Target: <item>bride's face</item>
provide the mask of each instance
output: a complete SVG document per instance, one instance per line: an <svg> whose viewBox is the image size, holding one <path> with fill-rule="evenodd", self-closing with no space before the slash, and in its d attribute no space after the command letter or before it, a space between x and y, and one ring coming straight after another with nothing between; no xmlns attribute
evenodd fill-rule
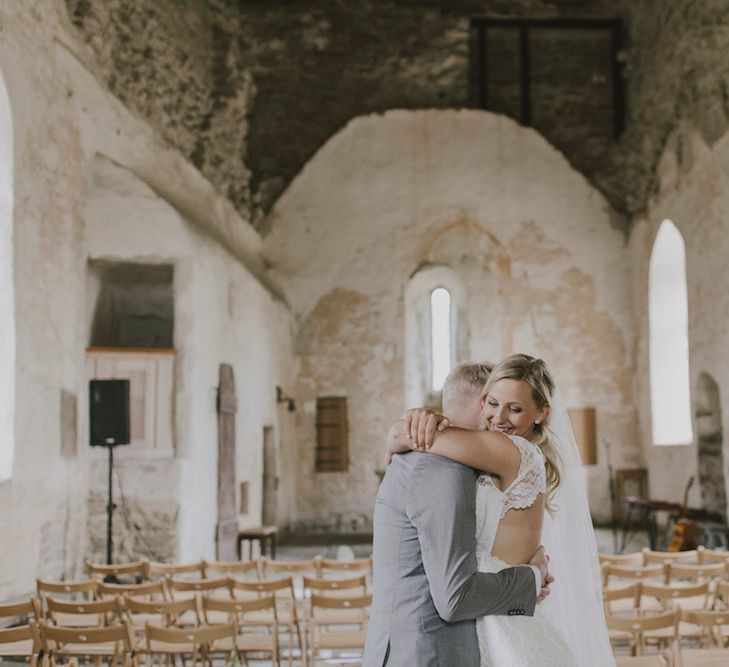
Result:
<svg viewBox="0 0 729 667"><path fill-rule="evenodd" d="M495 382L487 395L481 417L482 421L482 428L494 431L498 431L511 435L519 435L523 437L528 437L532 430L534 423L543 419L547 412L546 408L539 409L532 397L531 387L524 381L503 378Z"/></svg>

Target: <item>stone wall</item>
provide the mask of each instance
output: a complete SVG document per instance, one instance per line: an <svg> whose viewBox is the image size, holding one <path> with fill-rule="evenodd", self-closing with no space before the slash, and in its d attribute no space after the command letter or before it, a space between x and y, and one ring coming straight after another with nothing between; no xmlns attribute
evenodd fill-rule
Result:
<svg viewBox="0 0 729 667"><path fill-rule="evenodd" d="M60 1L32 5L19 1L0 5L0 64L13 116L15 316L17 346L14 370L16 453L12 479L0 483L0 533L13 538L0 541L0 600L30 595L37 576L55 579L81 577L86 556L103 557L106 468L104 453L88 448L88 412L85 351L90 341L90 261L127 261L174 265L176 373L174 457L140 460L119 450L117 474L127 502L115 514L119 559L142 555L186 559L215 556L217 427L215 393L219 363L231 363L236 370L238 400L236 482L250 482L249 512L239 518L242 526L260 523L263 426L280 430L275 387L290 385L294 366L290 312L261 272L260 239L202 174L145 121L131 114L107 89L101 87Z"/></svg>
<svg viewBox="0 0 729 667"><path fill-rule="evenodd" d="M191 160L257 226L264 225L264 216L300 169L329 138L356 116L396 108L461 108L475 104L469 89L469 24L474 16L549 18L625 18L624 4L598 0L578 4L537 0L502 1L495 0L418 3L411 0L341 2L235 2L231 0L174 2L66 0L69 15L89 48L106 84L124 103L155 126ZM588 141L572 145L566 153L593 175L606 158L604 149ZM571 103L570 96L549 101L555 110ZM592 93L588 85L581 96L588 99Z"/></svg>
<svg viewBox="0 0 729 667"><path fill-rule="evenodd" d="M685 125L671 135L662 154L657 174L657 191L651 200L646 216L635 221L630 240L637 344L636 349L636 406L641 447L649 470L652 496L679 502L689 476L698 474L698 438L707 432L701 414L705 412L706 397L701 385L701 375L708 374L712 378L719 396L725 396L729 386L729 362L724 343L728 334L729 304L723 277L729 245L726 220L729 215L729 135L725 134L710 146L698 131ZM685 243L689 318L689 350L694 429L694 445L673 447L653 446L651 434L650 389L648 382L648 270L653 242L660 223L667 218L672 220L681 232ZM723 409L720 422L708 429L714 433L727 433L727 413ZM689 501L695 506L701 506L701 488L696 484ZM727 442L723 442L724 480L729 479Z"/></svg>
<svg viewBox="0 0 729 667"><path fill-rule="evenodd" d="M501 116L478 111L397 111L355 119L318 152L274 208L266 250L274 275L282 281L298 322L297 346L300 362L296 392L300 444L297 519L333 524L338 517L370 516L382 461L383 434L405 405L405 289L410 278L420 267L447 266L457 273L468 296L459 307L468 334L463 359L498 359L517 350L544 357L553 368L570 407L597 406L599 435L613 442L615 467L633 465L641 460L634 429L630 271L620 220L601 195L539 135ZM350 467L348 473L314 473L315 399L322 395L347 395L350 407ZM593 509L597 519L607 518L606 460L601 450L599 464L588 471Z"/></svg>
<svg viewBox="0 0 729 667"><path fill-rule="evenodd" d="M678 124L694 121L709 144L727 129L729 64L724 57L729 41L729 6L717 0L640 2L594 0L576 3L541 0L461 0L425 3L402 0L383 2L235 2L231 0L174 2L65 0L69 14L97 63L99 74L117 96L162 132L257 226L265 225L265 214L318 148L355 116L397 108L458 108L474 104L469 94L469 22L472 17L577 18L620 18L625 26L621 56L626 94L626 130L607 152L589 143L565 148L568 159L585 173L619 211L635 214L644 210L656 185L655 171L667 138ZM562 96L549 101L555 109L569 109L574 99ZM545 137L561 146L558 129ZM595 73L585 64L585 82ZM592 94L587 83L584 96Z"/></svg>

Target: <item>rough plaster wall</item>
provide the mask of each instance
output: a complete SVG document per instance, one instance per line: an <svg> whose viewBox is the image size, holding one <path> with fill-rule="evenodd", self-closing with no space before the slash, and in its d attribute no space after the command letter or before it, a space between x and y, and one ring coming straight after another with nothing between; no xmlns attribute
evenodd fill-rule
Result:
<svg viewBox="0 0 729 667"><path fill-rule="evenodd" d="M681 121L692 118L709 144L727 130L729 66L724 55L729 45L729 6L721 0L664 0L564 2L541 0L456 0L425 5L408 0L341 2L185 2L65 0L70 15L100 66L100 76L127 105L154 125L204 172L258 226L274 201L321 145L355 116L397 108L448 108L468 106L468 23L473 16L545 18L622 18L626 32L622 57L626 87L626 132L606 154L566 156L575 164L585 165L585 173L621 212L641 213L656 187L655 169L669 135ZM569 106L569 98L554 103Z"/></svg>
<svg viewBox="0 0 729 667"><path fill-rule="evenodd" d="M709 373L718 385L720 395L723 401L729 388L729 357L726 353L725 342L729 333L729 300L724 279L729 246L727 221L729 214L729 135L725 135L709 147L703 137L686 125L671 135L661 159L658 172L658 192L651 202L646 216L635 221L630 240L637 339L636 374L636 403L640 441L649 470L652 496L680 501L689 475L697 473L697 444L681 447L660 447L652 445L651 432L648 348L648 270L653 241L662 220L670 218L682 233L685 244L688 288L690 373L692 385L692 402L695 412L698 379L702 372ZM692 491L689 501L700 506L700 490L697 483ZM726 468L729 452L724 442L725 479L729 479L729 472ZM722 410L722 431L729 426L727 411ZM694 434L696 439L697 425L694 413Z"/></svg>
<svg viewBox="0 0 729 667"><path fill-rule="evenodd" d="M88 341L87 290L93 295L93 285L86 285L86 264L89 254L85 207L94 188L94 156L100 153L140 175L177 208L169 238L148 221L159 222L159 197L145 190L152 215L135 208L134 236L123 234L129 221L104 228L119 213L105 211L96 222L102 226L94 253L151 260L175 255L173 245L188 258L200 250L200 261L179 259L176 281L183 343L180 399L187 410L180 414L178 427L187 429L175 463L164 466L176 489L164 502L184 500L177 525L186 527L170 550L182 558L211 554L214 498L211 486L215 462L214 392L218 362L232 360L238 374L240 404L238 477L252 480L251 509L242 524L260 522L260 454L263 423L276 424L275 384L288 384L294 368L289 311L261 285L260 240L223 198L215 194L209 182L146 123L133 116L109 93L77 54L74 34L61 1L33 5L19 0L0 4L0 66L7 87L14 121L15 190L14 231L17 354L16 365L16 459L12 480L0 485L0 532L14 539L0 541L0 599L22 597L34 590L34 577L79 578L88 552L87 513L90 489L102 486L104 464L87 447L84 352ZM217 310L207 305L207 295L225 293ZM163 473L150 462L145 479L158 479ZM131 474L124 491L134 497L135 481ZM131 521L138 521L137 507L131 507ZM127 461L121 461L119 470L128 474ZM112 245L118 233L125 243ZM211 319L199 320L197 310ZM174 509L163 505L166 516Z"/></svg>
<svg viewBox="0 0 729 667"><path fill-rule="evenodd" d="M458 108L472 105L469 95L469 22L473 16L548 18L612 18L625 15L630 3L600 0L576 3L542 0L452 0L440 3L420 3L409 0L362 0L346 3L330 0L243 2L227 0L177 2L142 0L66 0L69 15L99 64L99 73L111 90L133 110L150 121L209 177L258 227L277 198L319 147L355 116L397 108ZM584 143L572 148L575 163L591 165L588 174L599 172L605 156L601 147L597 152ZM554 104L569 105L571 99L560 99Z"/></svg>
<svg viewBox="0 0 729 667"><path fill-rule="evenodd" d="M610 199L631 213L642 213L659 187L658 166L671 135L684 123L690 122L709 145L724 135L729 125L729 62L725 56L729 45L729 4L720 0L698 0L690 2L683 0L642 0L626 5L629 42L625 52L628 110L626 131L613 152L595 174L595 181Z"/></svg>
<svg viewBox="0 0 729 667"><path fill-rule="evenodd" d="M239 409L236 419L236 482L249 481L249 512L241 518L241 525L259 524L261 511L263 426L271 424L278 428L275 385L290 382L291 360L286 308L274 299L220 246L208 238L130 172L101 157L94 160L94 185L86 211L89 258L110 261L174 263L176 374L175 424L177 457L159 462L118 450L122 467L117 471L127 500L117 519L119 549L125 556L144 555L165 560L213 558L217 503L217 429L216 394L219 363L231 363L234 368ZM90 549L95 556L104 546L103 497L106 491L103 456L98 456L91 487L89 517Z"/></svg>
<svg viewBox="0 0 729 667"><path fill-rule="evenodd" d="M0 540L0 600L34 591L34 576L79 575L85 543L83 529L84 515L83 490L87 483L87 469L81 457L62 457L62 396L79 394L83 365L83 301L77 297L83 292L82 193L84 176L83 156L66 79L54 66L55 9L5 1L0 7L0 65L7 88L14 124L14 262L16 334L16 454L12 480L0 484L0 532L9 539Z"/></svg>
<svg viewBox="0 0 729 667"><path fill-rule="evenodd" d="M242 212L250 206L249 173L244 163L252 89L251 76L241 64L240 42L235 38L240 22L234 11L221 12L217 4L198 0L181 3L176 0L145 2L130 0L91 2L84 0L66 0L69 16L93 52L95 61L103 68L106 83L114 94L135 113L146 119L172 143Z"/></svg>
<svg viewBox="0 0 729 667"><path fill-rule="evenodd" d="M600 432L615 445L615 464L635 463L641 454L635 446L632 375L632 323L628 256L611 207L542 137L505 118L481 111L395 111L356 119L321 149L274 208L266 250L275 274L282 281L299 324L298 345L300 368L296 397L305 406L299 417L301 471L298 478L298 520L333 524L332 507L353 518L372 509L385 429L404 407L404 288L409 277L420 265L443 264L453 267L467 287L471 359L496 358L518 350L544 356L555 370L569 406L596 405ZM314 404L318 394L346 394L350 407L350 473L314 474ZM594 513L602 520L607 512L605 462L601 455L600 465L588 470Z"/></svg>

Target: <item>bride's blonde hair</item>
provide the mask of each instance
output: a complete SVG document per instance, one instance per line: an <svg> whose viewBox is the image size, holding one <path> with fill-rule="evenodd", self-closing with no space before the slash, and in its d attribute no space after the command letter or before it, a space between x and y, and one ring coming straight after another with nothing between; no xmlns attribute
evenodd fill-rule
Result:
<svg viewBox="0 0 729 667"><path fill-rule="evenodd" d="M485 386L483 394L487 394L496 381L503 379L509 379L523 381L530 387L533 401L539 409L548 408L555 389L555 384L551 374L543 360L523 354L513 354L499 362L493 369ZM550 412L538 423L533 423L531 432L527 436L528 440L539 447L544 454L547 480L547 491L545 506L551 512L555 511L551 501L555 492L561 481L561 463L550 437L548 428L550 419Z"/></svg>

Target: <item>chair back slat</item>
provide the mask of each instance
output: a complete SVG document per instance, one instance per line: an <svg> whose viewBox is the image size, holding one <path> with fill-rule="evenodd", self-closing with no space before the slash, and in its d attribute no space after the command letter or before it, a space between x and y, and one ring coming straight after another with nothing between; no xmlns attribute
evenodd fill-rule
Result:
<svg viewBox="0 0 729 667"><path fill-rule="evenodd" d="M346 597L334 597L316 594L312 594L311 601L311 606L314 611L317 607L329 609L352 609L365 608L371 606L372 594L367 594L358 596Z"/></svg>
<svg viewBox="0 0 729 667"><path fill-rule="evenodd" d="M698 564L666 563L666 577L669 581L674 578L695 580L696 581L704 579L714 579L724 577L729 569L729 563L719 563Z"/></svg>
<svg viewBox="0 0 729 667"><path fill-rule="evenodd" d="M276 579L270 579L258 581L242 581L228 577L228 585L233 595L237 591L244 591L261 595L278 591L288 591L293 595L293 577L284 577Z"/></svg>
<svg viewBox="0 0 729 667"><path fill-rule="evenodd" d="M193 579L201 579L205 577L205 561L201 560L196 562L184 564L170 564L152 561L148 563L147 570L147 578L152 579L162 577L175 577L180 580L181 575L195 575Z"/></svg>
<svg viewBox="0 0 729 667"><path fill-rule="evenodd" d="M367 578L365 574L360 576L343 579L326 579L307 577L303 578L304 591L311 592L316 591L320 593L324 592L333 593L337 593L341 592L348 595L351 594L352 589L360 588L363 595L367 592Z"/></svg>
<svg viewBox="0 0 729 667"><path fill-rule="evenodd" d="M122 564L104 564L98 563L88 560L86 562L88 575L92 578L101 579L111 576L128 576L139 581L143 581L148 578L147 570L148 566L148 561L141 559L140 560Z"/></svg>
<svg viewBox="0 0 729 667"><path fill-rule="evenodd" d="M649 631L672 627L676 628L680 619L681 610L675 610L670 612L653 616L629 617L629 618L610 615L606 617L607 627L611 629L630 633L636 635Z"/></svg>
<svg viewBox="0 0 729 667"><path fill-rule="evenodd" d="M69 582L43 580L38 578L36 581L36 589L38 597L42 598L51 593L57 600L59 595L69 596L75 598L81 596L91 600L96 594L98 589L99 581L95 579L82 580L78 581L67 581Z"/></svg>
<svg viewBox="0 0 729 667"><path fill-rule="evenodd" d="M151 617L155 617L155 624L166 627L173 625L187 624L200 625L200 611L199 600L197 596L190 597L172 601L166 600L150 600L131 596L125 598L124 602L128 619L133 625L141 630Z"/></svg>
<svg viewBox="0 0 729 667"><path fill-rule="evenodd" d="M100 596L132 596L139 597L146 596L151 599L159 598L163 600L168 598L168 593L165 579L154 582L145 582L137 584L121 584L98 582L98 587L97 591Z"/></svg>
<svg viewBox="0 0 729 667"><path fill-rule="evenodd" d="M171 644L182 644L186 643L195 644L201 644L215 641L226 638L231 638L235 637L235 623L196 627L192 628L180 628L162 627L149 624L145 624L145 632L148 640Z"/></svg>
<svg viewBox="0 0 729 667"><path fill-rule="evenodd" d="M0 629L0 655L2 655L2 644L13 644L18 642L31 641L32 650L37 651L40 647L40 637L38 631L38 626L34 620L30 620L28 624L7 628Z"/></svg>
<svg viewBox="0 0 729 667"><path fill-rule="evenodd" d="M126 622L116 625L102 627L74 628L55 626L42 622L40 626L40 634L46 648L48 640L62 644L92 644L121 642L128 651L132 649L132 639L131 628Z"/></svg>
<svg viewBox="0 0 729 667"><path fill-rule="evenodd" d="M40 602L37 598L32 597L27 600L14 603L9 603L0 605L0 618L25 617L31 617L40 618L41 615Z"/></svg>
<svg viewBox="0 0 729 667"><path fill-rule="evenodd" d="M204 561L204 572L206 577L213 575L221 575L235 578L239 578L243 575L247 575L243 578L255 579L259 579L259 561L256 559L251 560L232 562Z"/></svg>
<svg viewBox="0 0 729 667"><path fill-rule="evenodd" d="M697 549L699 559L699 563L703 564L708 563L729 563L729 551L723 550L716 550L708 549L703 546L699 546Z"/></svg>
<svg viewBox="0 0 729 667"><path fill-rule="evenodd" d="M229 589L229 579L225 577L223 578L194 580L171 578L166 582L169 589L174 595L174 592L207 592L219 589Z"/></svg>
<svg viewBox="0 0 729 667"><path fill-rule="evenodd" d="M671 552L655 551L644 547L643 552L645 565L658 563L662 564L667 563L699 563L699 554L697 550Z"/></svg>

